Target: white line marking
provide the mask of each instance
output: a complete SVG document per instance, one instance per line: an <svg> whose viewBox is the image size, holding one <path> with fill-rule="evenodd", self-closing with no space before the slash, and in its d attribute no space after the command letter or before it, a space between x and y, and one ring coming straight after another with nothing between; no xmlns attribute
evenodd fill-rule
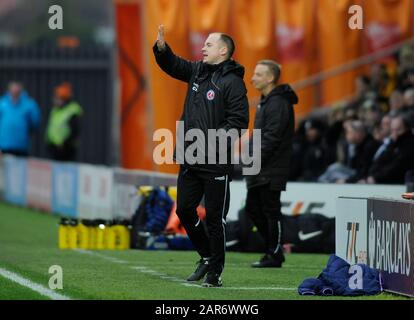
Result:
<svg viewBox="0 0 414 320"><path fill-rule="evenodd" d="M131 267L131 269L142 270L148 269L146 268L148 267L140 266L134 266L136 267Z"/></svg>
<svg viewBox="0 0 414 320"><path fill-rule="evenodd" d="M199 284L189 283L182 279L172 276L167 275L149 268L145 266L132 266L129 268L140 272L148 275L155 276L161 279L168 280L172 282L176 282L186 287L196 287L206 289ZM273 287L220 287L214 289L229 290L263 290L296 291L297 288ZM92 255L95 255L112 262L114 258L106 256L105 255L90 251L82 250L75 249L75 251ZM127 261L118 260L125 264Z"/></svg>
<svg viewBox="0 0 414 320"><path fill-rule="evenodd" d="M297 290L296 288L292 288L276 287L220 287L216 289L225 290L272 290L289 291L293 291ZM196 287L203 288L203 289L205 288L200 285L194 284L184 283L183 285L187 287Z"/></svg>
<svg viewBox="0 0 414 320"><path fill-rule="evenodd" d="M59 294L50 289L49 289L20 276L17 274L2 268L0 268L0 275L7 279L12 281L20 285L30 289L38 293L43 296L45 296L53 300L71 300L69 297L61 294Z"/></svg>
<svg viewBox="0 0 414 320"><path fill-rule="evenodd" d="M218 289L231 290L271 290L290 291L295 291L298 289L296 288L275 287L221 287Z"/></svg>

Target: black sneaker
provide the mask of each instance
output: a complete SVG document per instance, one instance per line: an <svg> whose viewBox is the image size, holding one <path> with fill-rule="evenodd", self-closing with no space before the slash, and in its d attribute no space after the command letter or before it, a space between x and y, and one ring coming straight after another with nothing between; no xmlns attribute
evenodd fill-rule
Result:
<svg viewBox="0 0 414 320"><path fill-rule="evenodd" d="M252 263L252 266L257 265L268 259L268 255L267 253L265 254L261 257L259 261Z"/></svg>
<svg viewBox="0 0 414 320"><path fill-rule="evenodd" d="M285 259L283 254L275 256L273 255L267 254L258 262L256 262L251 265L254 268L281 268L282 264L285 260Z"/></svg>
<svg viewBox="0 0 414 320"><path fill-rule="evenodd" d="M201 258L197 263L197 267L195 271L187 278L187 281L191 282L198 281L204 278L204 277L207 273L209 268L209 259L207 258Z"/></svg>
<svg viewBox="0 0 414 320"><path fill-rule="evenodd" d="M208 272L205 280L202 284L203 287L221 287L222 285L222 281L220 276L221 275L214 272Z"/></svg>

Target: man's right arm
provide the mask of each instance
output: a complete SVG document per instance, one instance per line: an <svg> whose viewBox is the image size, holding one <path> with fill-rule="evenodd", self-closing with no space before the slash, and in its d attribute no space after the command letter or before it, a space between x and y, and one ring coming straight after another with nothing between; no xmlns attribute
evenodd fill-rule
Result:
<svg viewBox="0 0 414 320"><path fill-rule="evenodd" d="M188 83L190 80L192 75L195 70L196 66L196 62L191 62L184 59L175 55L166 42L163 50L160 50L156 44L154 45L153 50L156 61L160 68L169 75L174 78Z"/></svg>
<svg viewBox="0 0 414 320"><path fill-rule="evenodd" d="M196 63L188 61L177 56L173 52L166 42L164 35L164 26L160 25L158 28L157 40L153 48L153 50L157 63L161 68L161 69L172 77L185 82L189 82L194 71L196 67Z"/></svg>

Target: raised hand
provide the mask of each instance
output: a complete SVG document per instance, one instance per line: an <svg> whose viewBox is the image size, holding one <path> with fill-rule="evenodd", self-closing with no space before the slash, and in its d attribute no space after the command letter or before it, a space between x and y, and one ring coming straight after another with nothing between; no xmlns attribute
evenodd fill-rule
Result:
<svg viewBox="0 0 414 320"><path fill-rule="evenodd" d="M165 48L165 44L164 29L164 25L160 25L158 28L157 42L157 46L159 50L164 50Z"/></svg>

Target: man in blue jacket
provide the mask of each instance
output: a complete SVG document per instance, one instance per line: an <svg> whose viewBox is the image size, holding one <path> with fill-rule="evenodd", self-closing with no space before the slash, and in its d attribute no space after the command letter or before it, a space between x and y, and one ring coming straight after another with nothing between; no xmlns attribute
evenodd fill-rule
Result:
<svg viewBox="0 0 414 320"><path fill-rule="evenodd" d="M37 104L24 90L22 84L17 82L11 82L8 87L8 92L4 96L0 98L0 152L7 154L12 154L18 156L27 156L29 152L30 133L39 126L41 117L39 108Z"/></svg>

